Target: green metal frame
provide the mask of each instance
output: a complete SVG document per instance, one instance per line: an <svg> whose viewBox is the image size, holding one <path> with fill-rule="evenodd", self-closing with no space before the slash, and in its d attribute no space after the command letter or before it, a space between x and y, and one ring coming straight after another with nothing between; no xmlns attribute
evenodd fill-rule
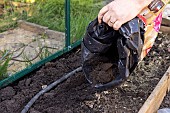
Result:
<svg viewBox="0 0 170 113"><path fill-rule="evenodd" d="M0 88L4 87L17 80L36 69L46 63L68 52L81 44L81 40L79 40L76 42L72 44L70 44L70 0L65 0L65 37L66 35L65 40L65 48L53 54L46 58L45 58L42 60L26 68L19 72L18 72L15 74L7 78L0 81Z"/></svg>
<svg viewBox="0 0 170 113"><path fill-rule="evenodd" d="M50 56L32 65L17 73L5 79L0 81L0 88L1 88L8 85L9 84L15 81L29 73L41 66L46 63L64 54L65 53L69 52L71 50L80 45L81 41L81 40L78 41L68 47L66 47L62 50L59 51L54 54L53 54Z"/></svg>
<svg viewBox="0 0 170 113"><path fill-rule="evenodd" d="M68 47L70 46L70 0L65 0L65 35L66 33L65 37L66 35L65 40L65 46Z"/></svg>

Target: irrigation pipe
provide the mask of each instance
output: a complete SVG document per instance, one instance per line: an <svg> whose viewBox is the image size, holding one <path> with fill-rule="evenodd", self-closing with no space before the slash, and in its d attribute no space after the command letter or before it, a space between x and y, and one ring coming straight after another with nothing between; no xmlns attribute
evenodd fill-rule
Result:
<svg viewBox="0 0 170 113"><path fill-rule="evenodd" d="M54 87L58 85L60 83L66 80L70 77L74 75L76 73L82 71L82 67L78 67L78 68L68 73L62 77L51 84L46 87L46 88L42 90L33 97L27 104L21 112L22 113L27 113L27 112L29 109L40 96L49 91Z"/></svg>
<svg viewBox="0 0 170 113"><path fill-rule="evenodd" d="M40 50L36 56L34 58L26 60L20 60L15 58L20 57L18 56L21 55L24 51L24 50L16 57L16 56L11 58L11 60L21 62L30 62L34 60L39 57L42 52L44 48L57 49L57 48L50 47L42 46L44 47L40 48Z"/></svg>

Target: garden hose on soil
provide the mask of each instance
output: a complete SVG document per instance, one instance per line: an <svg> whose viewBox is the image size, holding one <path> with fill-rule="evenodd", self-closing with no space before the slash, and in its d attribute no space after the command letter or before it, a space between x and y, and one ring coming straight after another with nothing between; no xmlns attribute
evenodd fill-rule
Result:
<svg viewBox="0 0 170 113"><path fill-rule="evenodd" d="M66 80L70 77L74 75L75 75L75 73L82 71L82 67L78 67L78 68L70 72L63 76L59 79L54 82L46 87L46 88L42 90L33 97L27 104L21 112L22 113L27 113L27 112L34 103L40 96L49 91L56 86L62 82Z"/></svg>

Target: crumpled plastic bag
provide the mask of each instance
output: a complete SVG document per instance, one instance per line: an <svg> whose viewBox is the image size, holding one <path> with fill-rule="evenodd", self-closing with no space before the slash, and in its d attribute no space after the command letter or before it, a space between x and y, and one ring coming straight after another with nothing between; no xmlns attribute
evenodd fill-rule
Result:
<svg viewBox="0 0 170 113"><path fill-rule="evenodd" d="M106 88L113 87L119 85L124 81L126 80L129 75L130 75L137 65L139 63L143 45L144 41L144 25L142 21L138 18L135 18L125 24L117 31L114 30L106 24L104 22L100 24L98 23L97 19L96 19L90 23L86 31L86 33L83 39L81 48L82 50L82 65L84 74L89 83L93 85L96 88ZM108 73L107 72L102 76L107 76L105 75L110 74L112 75L114 79L107 82L106 84L105 82L101 83L100 81L94 83L94 80L92 80L95 69L95 66L99 64L99 63L103 65L104 64L108 63L113 64L109 67L112 71ZM104 69L104 67L103 66L100 70Z"/></svg>
<svg viewBox="0 0 170 113"><path fill-rule="evenodd" d="M152 47L158 34L160 27L162 19L162 11L164 10L164 6L168 4L168 0L153 0L148 6L143 9L137 17L126 23L118 30L120 31L115 31L110 27L104 23L99 24L96 19L90 23L88 27L85 35L82 42L82 65L84 74L86 78L94 87L99 88L104 88L113 87L119 85L126 80L129 75L133 72L137 65L148 53ZM107 79L111 77L113 79ZM106 79L107 80L108 81L102 81Z"/></svg>

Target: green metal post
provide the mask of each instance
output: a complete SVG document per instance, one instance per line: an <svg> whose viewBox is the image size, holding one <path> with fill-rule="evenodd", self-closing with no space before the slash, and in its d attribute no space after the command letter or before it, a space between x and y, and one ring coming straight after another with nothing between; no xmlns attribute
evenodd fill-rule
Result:
<svg viewBox="0 0 170 113"><path fill-rule="evenodd" d="M68 47L70 46L70 0L65 0L65 46Z"/></svg>

